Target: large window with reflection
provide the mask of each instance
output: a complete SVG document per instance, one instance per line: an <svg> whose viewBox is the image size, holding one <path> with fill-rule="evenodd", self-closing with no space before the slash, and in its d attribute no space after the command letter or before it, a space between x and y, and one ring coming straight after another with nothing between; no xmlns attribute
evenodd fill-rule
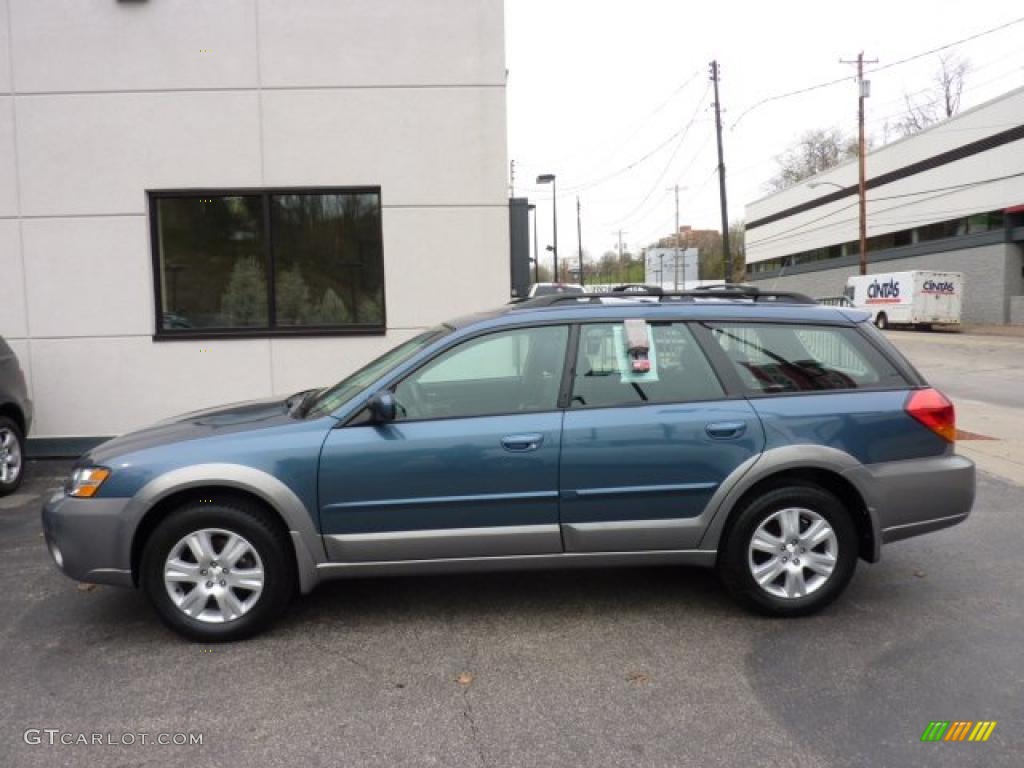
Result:
<svg viewBox="0 0 1024 768"><path fill-rule="evenodd" d="M383 333L385 326L384 291L380 196L379 188L342 189L193 192L152 192L150 201L157 314L156 335L163 338L203 336L254 336L304 334Z"/></svg>

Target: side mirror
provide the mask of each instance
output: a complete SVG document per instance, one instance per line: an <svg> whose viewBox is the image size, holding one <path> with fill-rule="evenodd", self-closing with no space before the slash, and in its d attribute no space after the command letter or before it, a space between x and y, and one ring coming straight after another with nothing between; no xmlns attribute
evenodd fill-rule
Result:
<svg viewBox="0 0 1024 768"><path fill-rule="evenodd" d="M367 402L367 406L374 421L380 423L387 423L395 420L396 416L396 402L392 393L387 391L381 391L372 395Z"/></svg>

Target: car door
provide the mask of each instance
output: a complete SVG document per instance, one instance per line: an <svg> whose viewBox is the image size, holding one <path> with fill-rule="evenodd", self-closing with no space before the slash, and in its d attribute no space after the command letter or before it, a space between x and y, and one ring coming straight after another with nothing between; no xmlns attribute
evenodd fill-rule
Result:
<svg viewBox="0 0 1024 768"><path fill-rule="evenodd" d="M572 378L572 392L563 427L560 488L563 538L566 551L623 551L696 548L706 521L701 516L716 490L730 473L761 452L764 442L762 425L746 399L728 397L688 325L680 322L657 322L648 324L650 372L633 372L622 322L582 325Z"/></svg>
<svg viewBox="0 0 1024 768"><path fill-rule="evenodd" d="M332 430L322 452L319 482L321 524L330 558L339 561L380 561L560 553L557 480L562 416L558 403L569 333L566 324L498 330L465 340L431 359L393 387L397 416L393 423L360 423Z"/></svg>

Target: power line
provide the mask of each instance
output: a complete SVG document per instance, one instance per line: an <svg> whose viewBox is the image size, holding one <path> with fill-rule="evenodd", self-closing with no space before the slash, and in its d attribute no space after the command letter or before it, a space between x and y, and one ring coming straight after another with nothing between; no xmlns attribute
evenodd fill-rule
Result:
<svg viewBox="0 0 1024 768"><path fill-rule="evenodd" d="M640 202L627 214L619 220L620 224L629 221L650 199L655 192L661 185L679 151L683 145L690 131L703 110L704 102L707 92L706 90L704 96L698 104L696 109L690 119L684 127L679 141L661 173L650 189Z"/></svg>
<svg viewBox="0 0 1024 768"><path fill-rule="evenodd" d="M629 143L641 130L648 125L650 120L662 111L700 75L703 70L697 69L665 99L647 114L624 139L616 142L616 146L608 152L601 152L601 158L613 157L621 148ZM548 165L563 165L568 162L563 158L561 162ZM577 157L581 152L570 153L569 158ZM598 145L595 154L602 149L602 145Z"/></svg>
<svg viewBox="0 0 1024 768"><path fill-rule="evenodd" d="M993 33L1001 31L1024 21L1024 17L1019 17L1010 21L949 43L867 70L866 74L883 71L939 52L980 38ZM843 77L767 97L755 103L742 112L732 124L729 130L733 130L746 115L764 105L773 102L825 88L854 79L850 76Z"/></svg>

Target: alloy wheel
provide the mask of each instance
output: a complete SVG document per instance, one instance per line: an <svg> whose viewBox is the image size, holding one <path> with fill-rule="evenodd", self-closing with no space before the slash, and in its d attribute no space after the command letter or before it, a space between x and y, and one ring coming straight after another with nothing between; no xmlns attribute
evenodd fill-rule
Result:
<svg viewBox="0 0 1024 768"><path fill-rule="evenodd" d="M196 530L183 537L172 547L164 565L163 574L165 588L175 606L183 613L192 618L205 623L220 624L236 620L250 611L259 599L263 589L265 577L263 563L257 551L247 539L229 530L214 528Z"/></svg>
<svg viewBox="0 0 1024 768"><path fill-rule="evenodd" d="M16 482L22 470L22 454L18 436L10 428L0 427L0 483L10 485Z"/></svg>
<svg viewBox="0 0 1024 768"><path fill-rule="evenodd" d="M748 548L748 565L752 576L761 589L776 597L790 599L806 597L823 587L835 570L839 551L836 533L826 519L809 508L788 507L776 511L763 520L753 533Z"/></svg>

